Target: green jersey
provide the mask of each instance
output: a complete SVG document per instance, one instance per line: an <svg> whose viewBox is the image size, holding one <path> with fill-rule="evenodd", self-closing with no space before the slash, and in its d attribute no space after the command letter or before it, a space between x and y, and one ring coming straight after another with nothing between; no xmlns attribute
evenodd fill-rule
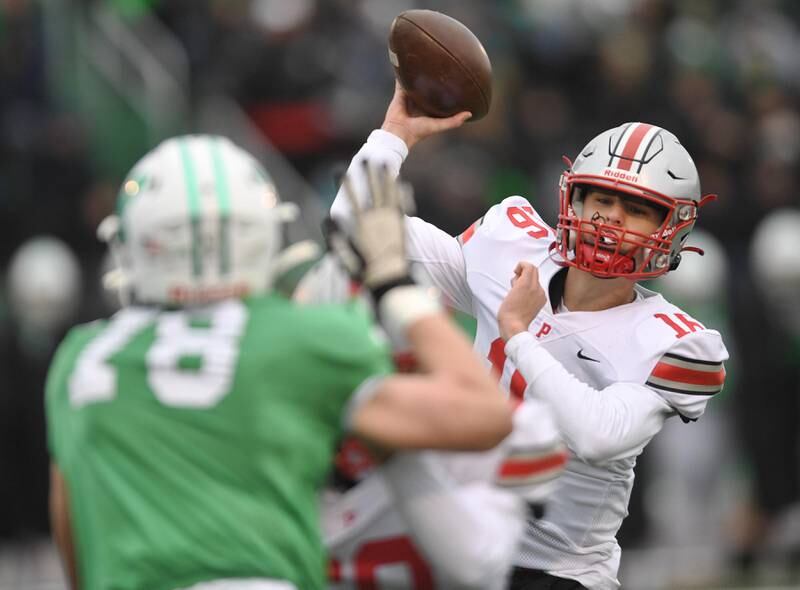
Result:
<svg viewBox="0 0 800 590"><path fill-rule="evenodd" d="M196 311L164 311L139 307L124 309L110 319L74 328L59 348L47 379L47 408L50 449L67 482L80 579L84 590L112 589L173 590L202 581L229 578L267 578L289 580L302 590L323 588L325 558L318 528L318 495L343 427L342 415L354 391L373 376L386 374L391 368L390 352L376 336L365 310L355 305L299 306L273 295L242 301L227 301Z"/></svg>

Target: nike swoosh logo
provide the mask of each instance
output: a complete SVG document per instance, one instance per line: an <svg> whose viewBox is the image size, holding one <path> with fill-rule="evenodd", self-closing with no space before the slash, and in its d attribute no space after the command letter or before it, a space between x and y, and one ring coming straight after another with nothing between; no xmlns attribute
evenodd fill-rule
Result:
<svg viewBox="0 0 800 590"><path fill-rule="evenodd" d="M586 356L582 353L582 349L581 349L577 352L577 356L579 359L586 360L598 363L600 362L599 360Z"/></svg>

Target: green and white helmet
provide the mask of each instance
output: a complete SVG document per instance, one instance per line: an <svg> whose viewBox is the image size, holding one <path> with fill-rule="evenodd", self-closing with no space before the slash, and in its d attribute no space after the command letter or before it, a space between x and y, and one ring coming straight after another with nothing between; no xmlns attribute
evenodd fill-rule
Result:
<svg viewBox="0 0 800 590"><path fill-rule="evenodd" d="M222 136L188 135L167 139L142 158L132 169L124 181L119 193L116 214L103 221L98 229L99 237L109 243L117 268L106 277L106 286L118 288L124 305L132 298L140 304L185 305L263 293L271 288L275 262L283 246L281 225L297 216L297 206L280 203L275 186L264 169L254 157Z"/></svg>

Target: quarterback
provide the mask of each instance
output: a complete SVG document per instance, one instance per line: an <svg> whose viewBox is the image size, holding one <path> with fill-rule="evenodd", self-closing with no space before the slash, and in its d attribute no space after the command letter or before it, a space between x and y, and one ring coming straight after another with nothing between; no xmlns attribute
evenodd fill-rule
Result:
<svg viewBox="0 0 800 590"><path fill-rule="evenodd" d="M544 518L528 521L510 583L511 589L617 589L620 552L615 536L626 513L637 457L668 418L693 422L701 416L709 399L722 389L728 355L719 333L706 327L657 294L636 283L677 269L700 208L712 198L702 195L696 166L676 137L664 128L644 123L628 123L601 133L585 146L563 174L559 186L560 212L555 229L547 224L523 196L507 197L455 239L419 218L406 218L409 258L422 266L455 307L478 318L475 348L511 396L548 402L571 456ZM398 85L381 129L373 131L349 168L355 183L361 160L382 161L396 174L413 144L427 136L459 126L470 114L465 112L443 120L410 115L408 98ZM344 221L352 218L349 203L339 195L330 213Z"/></svg>
<svg viewBox="0 0 800 590"><path fill-rule="evenodd" d="M386 333L405 337L424 370L421 375L390 374L392 356L365 309L355 304L300 306L272 291L272 277L281 249L281 225L289 216L266 172L253 157L223 137L186 135L165 141L133 167L120 192L117 214L100 227L120 265L115 279L130 303L112 318L72 329L58 350L48 377L46 399L52 466L51 506L54 535L74 588L85 590L312 590L324 587L325 557L319 530L318 495L330 466L335 444L346 427L382 449L486 450L503 440L511 429L511 410L495 384L485 373L467 341L427 293L410 279L404 251L402 191L388 176L359 199L372 205L354 210L359 219L339 241L349 243L351 266L373 297Z"/></svg>

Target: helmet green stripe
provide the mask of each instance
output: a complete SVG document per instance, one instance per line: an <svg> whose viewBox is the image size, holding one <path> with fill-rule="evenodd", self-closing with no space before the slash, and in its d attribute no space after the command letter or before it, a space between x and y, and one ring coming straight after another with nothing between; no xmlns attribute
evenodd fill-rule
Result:
<svg viewBox="0 0 800 590"><path fill-rule="evenodd" d="M200 226L201 217L199 186L193 159L189 151L188 143L186 139L182 138L179 143L180 152L186 183L192 238L192 268L194 276L200 276L203 272L202 264Z"/></svg>
<svg viewBox="0 0 800 590"><path fill-rule="evenodd" d="M230 211L231 207L230 200L230 189L227 177L225 166L220 148L220 138L215 138L211 145L211 150L215 183L215 191L217 196L218 202L220 229L220 274L227 274L230 270Z"/></svg>

